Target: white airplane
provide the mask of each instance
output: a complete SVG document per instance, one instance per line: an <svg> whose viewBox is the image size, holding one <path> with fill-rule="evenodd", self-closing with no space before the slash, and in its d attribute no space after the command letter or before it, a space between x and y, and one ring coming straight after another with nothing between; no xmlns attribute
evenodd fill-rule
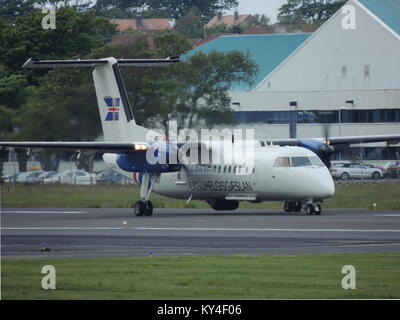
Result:
<svg viewBox="0 0 400 320"><path fill-rule="evenodd" d="M247 201L257 203L265 201L284 201L284 212L299 212L303 209L309 215L321 215L321 202L333 196L335 191L334 183L328 168L330 164L329 158L333 154L335 145L348 145L352 143L363 143L383 141L390 143L399 143L400 135L345 137L325 139L310 139L254 140L246 143L254 150L253 165L249 166L245 162L241 164L210 164L206 163L186 164L182 162L172 163L150 163L145 155L156 150L166 157L174 152L180 153L181 144L163 140L165 136L136 124L118 66L162 66L179 62L179 57L172 57L165 59L123 59L107 58L95 60L43 60L29 59L22 68L88 67L92 67L94 82L105 142L0 142L0 147L7 147L37 149L55 149L76 150L80 152L102 152L105 163L114 170L132 179L140 185L140 200L134 204L134 214L138 216L152 216L153 206L149 196L154 192L172 198L192 200L204 200L215 210L237 210L240 201ZM205 146L211 153L216 151L212 143L200 141L193 143L199 146ZM223 141L222 146L234 143Z"/></svg>

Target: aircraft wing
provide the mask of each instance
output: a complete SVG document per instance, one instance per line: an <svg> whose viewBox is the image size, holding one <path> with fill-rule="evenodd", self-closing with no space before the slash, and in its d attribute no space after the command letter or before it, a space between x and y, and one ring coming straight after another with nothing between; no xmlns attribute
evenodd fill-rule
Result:
<svg viewBox="0 0 400 320"><path fill-rule="evenodd" d="M71 150L90 150L102 152L116 152L139 151L145 151L151 146L145 142L29 142L25 141L23 142L0 142L0 147L28 148L35 149L48 149ZM400 135L372 135L370 136L333 137L329 139L329 145L352 144L382 142L386 142L390 144L395 144L400 143ZM264 144L282 145L283 146L288 145L295 146L304 144L305 141L325 142L325 138L306 138L302 139L271 139L259 140ZM200 142L190 142L191 145L200 148L201 146L206 147ZM178 147L181 147L182 143L178 143Z"/></svg>
<svg viewBox="0 0 400 320"><path fill-rule="evenodd" d="M337 151L347 149L350 145L364 143L385 142L388 144L396 144L400 143L400 135L371 135L369 136L361 136L339 137L315 138L282 139L271 139L259 140L261 146L271 145L292 146L297 146L306 148L317 154L328 168L331 166L331 156Z"/></svg>
<svg viewBox="0 0 400 320"><path fill-rule="evenodd" d="M396 135L379 135L359 136L337 137L330 137L327 139L330 145L353 144L367 143L382 142L386 142L389 144L396 144L400 143L400 134ZM290 146L294 146L301 145L305 141L309 141L313 140L318 141L325 142L325 138L297 138L295 139L265 139L261 140L260 139L261 143L267 144L280 145L284 146L286 145Z"/></svg>
<svg viewBox="0 0 400 320"><path fill-rule="evenodd" d="M361 136L339 137L335 137L329 138L329 139L331 145L340 144L354 144L365 143L382 142L386 142L390 144L396 144L400 143L400 135L372 135L368 136Z"/></svg>
<svg viewBox="0 0 400 320"><path fill-rule="evenodd" d="M128 152L141 152L145 151L149 148L149 144L145 143L129 142L0 142L0 147L28 148L33 149L47 149L70 150L89 150L99 152Z"/></svg>

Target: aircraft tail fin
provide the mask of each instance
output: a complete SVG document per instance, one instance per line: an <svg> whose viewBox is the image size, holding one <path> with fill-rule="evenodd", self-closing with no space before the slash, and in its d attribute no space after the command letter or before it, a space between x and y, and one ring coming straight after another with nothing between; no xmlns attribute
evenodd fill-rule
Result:
<svg viewBox="0 0 400 320"><path fill-rule="evenodd" d="M119 66L164 66L173 63L179 62L179 57L172 57L165 59L117 59L110 57L110 58L87 60L44 60L30 59L23 64L23 68L45 68L68 67L94 67L93 76L103 131L105 141L130 141L134 139L144 141L149 132L149 130L136 124L134 118L125 87L119 68Z"/></svg>

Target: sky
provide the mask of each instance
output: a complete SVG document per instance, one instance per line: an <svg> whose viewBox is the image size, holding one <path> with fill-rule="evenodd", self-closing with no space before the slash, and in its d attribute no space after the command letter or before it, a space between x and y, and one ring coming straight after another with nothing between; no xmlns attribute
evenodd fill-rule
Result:
<svg viewBox="0 0 400 320"><path fill-rule="evenodd" d="M282 4L286 3L286 0L239 0L239 14L264 14L268 16L271 20L271 22L276 22L276 18L278 11ZM233 12L235 10L232 10L232 14Z"/></svg>

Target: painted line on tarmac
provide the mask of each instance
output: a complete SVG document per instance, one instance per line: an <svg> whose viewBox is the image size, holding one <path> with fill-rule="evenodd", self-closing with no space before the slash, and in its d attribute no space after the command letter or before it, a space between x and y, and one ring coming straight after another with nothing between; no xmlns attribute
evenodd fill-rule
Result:
<svg viewBox="0 0 400 320"><path fill-rule="evenodd" d="M10 211L10 210L8 211L1 211L1 213L37 213L52 213L50 214L56 213L73 214L78 214L87 213L89 212L77 211L38 211L40 210L36 211L20 210L18 211L14 210Z"/></svg>
<svg viewBox="0 0 400 320"><path fill-rule="evenodd" d="M373 216L380 217L400 217L400 214L378 214L376 215Z"/></svg>
<svg viewBox="0 0 400 320"><path fill-rule="evenodd" d="M270 232L340 232L351 232L374 233L400 233L400 229L310 229L298 228L294 229L286 228L178 228L156 227L87 227L2 227L1 230L89 230L128 230L171 231L231 231Z"/></svg>
<svg viewBox="0 0 400 320"><path fill-rule="evenodd" d="M137 227L131 229L142 230L157 230L164 231L162 230L179 231L261 231L261 232L265 231L292 232L394 232L398 233L400 230L398 229L391 229L393 230L387 229L382 230L380 229L313 229L308 229L294 228L296 229L288 228L167 228L145 227Z"/></svg>

